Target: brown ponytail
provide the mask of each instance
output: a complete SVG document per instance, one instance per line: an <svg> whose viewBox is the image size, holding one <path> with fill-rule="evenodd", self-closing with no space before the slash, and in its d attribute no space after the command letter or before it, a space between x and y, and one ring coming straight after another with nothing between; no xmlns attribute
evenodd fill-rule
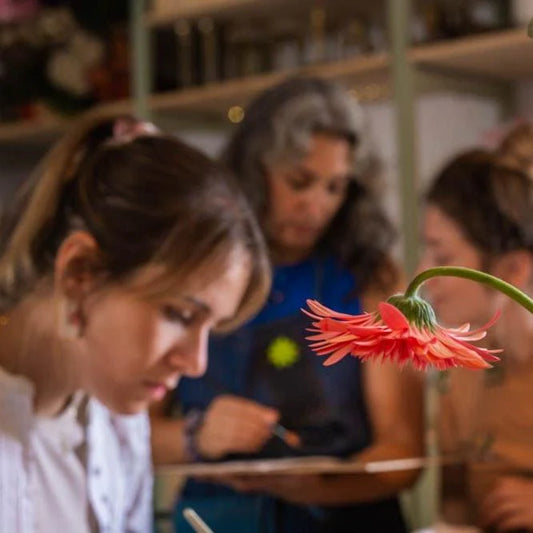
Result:
<svg viewBox="0 0 533 533"><path fill-rule="evenodd" d="M74 229L85 229L94 237L101 251L102 266L110 282L122 280L150 262L164 265L172 280L183 279L210 262L224 268L224 261L229 261L235 248L242 247L251 258L252 274L249 287L241 307L245 315L252 313L261 304L269 286L269 266L263 242L254 217L238 187L224 168L199 152L175 138L163 135L144 135L142 130L117 140L113 135L117 117L83 119L63 137L43 160L32 178L23 189L12 209L4 218L0 243L0 308L5 311L34 289L37 282L52 273L57 250L64 238Z"/></svg>

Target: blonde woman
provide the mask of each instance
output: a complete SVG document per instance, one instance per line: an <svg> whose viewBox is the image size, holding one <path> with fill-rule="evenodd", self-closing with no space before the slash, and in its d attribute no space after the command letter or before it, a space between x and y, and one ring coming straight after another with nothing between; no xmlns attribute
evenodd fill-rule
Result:
<svg viewBox="0 0 533 533"><path fill-rule="evenodd" d="M269 271L262 240L248 206L224 170L192 148L130 117L81 121L50 152L2 224L0 276L0 532L145 532L151 530L151 476L148 423L144 411L150 402L161 398L183 375L198 376L206 370L206 340L211 330L241 322L260 305L269 285Z"/></svg>

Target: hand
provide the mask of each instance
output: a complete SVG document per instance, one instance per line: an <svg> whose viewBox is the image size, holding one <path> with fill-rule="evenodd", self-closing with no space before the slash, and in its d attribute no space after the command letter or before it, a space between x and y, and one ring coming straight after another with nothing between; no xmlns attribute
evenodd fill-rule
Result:
<svg viewBox="0 0 533 533"><path fill-rule="evenodd" d="M278 420L280 415L278 411L247 399L229 395L222 395L214 399L209 406L205 414L204 420L196 436L196 444L199 451L203 456L212 459L218 459L229 453L252 453L260 450L272 435L272 427Z"/></svg>
<svg viewBox="0 0 533 533"><path fill-rule="evenodd" d="M490 527L497 531L510 531L520 529L525 529L529 531L533 531L533 480L530 480L518 477L507 476L499 479L483 502L480 509L480 517L481 525L486 528Z"/></svg>

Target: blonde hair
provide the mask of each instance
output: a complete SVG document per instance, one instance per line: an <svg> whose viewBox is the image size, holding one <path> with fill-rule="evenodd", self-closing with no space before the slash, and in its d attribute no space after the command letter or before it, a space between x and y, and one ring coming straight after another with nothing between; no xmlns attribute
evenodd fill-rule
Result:
<svg viewBox="0 0 533 533"><path fill-rule="evenodd" d="M32 259L31 246L35 236L39 231L55 213L58 205L60 193L65 185L74 175L74 169L86 142L87 133L102 121L93 118L81 120L46 154L28 180L20 189L17 203L21 211L16 220L4 220L2 231L2 255L0 259L0 285L4 291L16 284L20 278L33 279L36 274L35 264ZM13 227L7 227L10 221Z"/></svg>
<svg viewBox="0 0 533 533"><path fill-rule="evenodd" d="M36 287L37 282L53 272L55 255L64 238L75 229L87 230L97 242L101 255L101 266L108 282L123 282L140 268L152 263L165 266L167 281L178 282L212 264L218 273L234 256L233 251L240 247L250 256L250 281L238 312L238 320L244 320L261 306L270 286L270 269L264 243L252 212L234 180L222 166L177 139L162 134L131 136L118 142L113 132L116 124L123 116L92 117L81 120L50 150L20 193L11 211L5 214L0 242L0 309L8 310ZM136 122L132 116L125 119Z"/></svg>

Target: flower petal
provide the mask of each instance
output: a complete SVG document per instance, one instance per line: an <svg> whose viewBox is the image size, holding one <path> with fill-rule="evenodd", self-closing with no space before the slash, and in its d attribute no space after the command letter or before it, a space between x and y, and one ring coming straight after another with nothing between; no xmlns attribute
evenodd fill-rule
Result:
<svg viewBox="0 0 533 533"><path fill-rule="evenodd" d="M409 329L410 325L407 319L401 312L401 311L394 306L386 302L380 302L378 305L379 313L383 321L387 326L393 330L398 330Z"/></svg>
<svg viewBox="0 0 533 533"><path fill-rule="evenodd" d="M341 348L340 348L331 354L329 358L324 362L324 366L329 366L334 364L338 362L351 352L351 347L349 346L345 346Z"/></svg>

